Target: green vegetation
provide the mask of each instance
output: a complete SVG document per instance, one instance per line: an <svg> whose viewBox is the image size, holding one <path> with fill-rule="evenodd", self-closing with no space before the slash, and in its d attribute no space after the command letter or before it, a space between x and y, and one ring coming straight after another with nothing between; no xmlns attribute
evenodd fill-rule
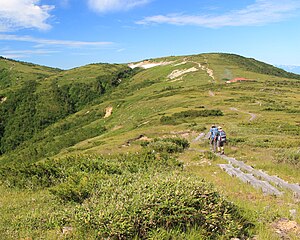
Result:
<svg viewBox="0 0 300 240"><path fill-rule="evenodd" d="M74 205L74 209L66 211L62 217L63 221L57 219L55 224L59 225L63 223L71 225L76 229L73 234L78 237L88 237L100 239L104 238L129 239L136 237L145 239L154 234L159 229L169 230L176 229L182 233L195 227L201 230L202 236L211 239L215 239L219 237L248 236L252 227L251 223L243 216L235 205L225 200L206 183L194 177L188 177L180 169L181 164L175 159L169 156L162 157L149 152L147 153L111 156L81 156L52 160L48 160L15 169L6 169L6 172L1 174L5 178L4 182L11 187L28 188L36 190L48 188L51 193L67 205ZM55 229L55 225L48 220L44 225L47 230ZM34 233L34 225L29 225L29 232ZM186 142L178 139L174 139L179 145ZM37 222L32 218L30 222ZM59 216L61 212L55 214Z"/></svg>
<svg viewBox="0 0 300 240"><path fill-rule="evenodd" d="M157 138L150 142L144 142L140 145L147 147L150 152L153 151L159 152L162 153L175 153L182 152L190 146L189 142L185 139L179 138L163 138L161 139Z"/></svg>
<svg viewBox="0 0 300 240"><path fill-rule="evenodd" d="M134 72L127 67L114 73L99 76L93 81L89 83L73 83L66 85L60 87L57 80L52 80L46 90L39 90L39 85L35 80L25 82L21 88L13 92L7 93L7 101L1 104L0 113L0 127L1 125L0 140L1 144L0 151L2 154L16 149L22 143L29 140L35 135L52 124L78 111L91 102L102 97L105 93L110 91L119 85L121 81L129 77ZM80 139L79 135L75 141ZM91 134L85 137L92 137Z"/></svg>
<svg viewBox="0 0 300 240"><path fill-rule="evenodd" d="M0 189L3 193L0 199L0 230L2 239L228 239L236 237L246 239L256 235L258 239L280 239L273 227L273 223L283 218L300 222L299 215L291 216L290 211L300 212L299 203L287 190L282 197L266 196L259 191L222 171L218 165L225 162L210 151L205 135L212 124L221 125L227 134L228 142L225 148L226 155L243 161L257 169L261 169L272 175L276 175L291 183L300 182L299 171L299 160L300 131L298 115L300 111L299 98L299 75L292 74L258 61L231 54L216 53L177 57L167 57L148 61L172 63L148 69L131 69L123 64L91 64L66 71L0 58ZM244 77L255 81L225 84L223 80L235 77ZM184 71L191 68L198 69L173 78L169 77L172 72ZM293 240L294 231L286 234ZM63 233L65 228L70 229L68 233Z"/></svg>
<svg viewBox="0 0 300 240"><path fill-rule="evenodd" d="M218 109L219 110L190 110L184 111L177 113L172 114L172 116L165 116L161 117L160 122L163 124L178 124L184 122L186 118L190 118L191 119L201 117L221 116L223 116L223 112L222 111Z"/></svg>

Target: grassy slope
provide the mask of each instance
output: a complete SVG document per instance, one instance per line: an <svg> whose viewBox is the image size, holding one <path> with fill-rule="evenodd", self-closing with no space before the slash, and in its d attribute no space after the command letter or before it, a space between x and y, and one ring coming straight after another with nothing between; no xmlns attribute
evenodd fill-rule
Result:
<svg viewBox="0 0 300 240"><path fill-rule="evenodd" d="M63 71L57 68L53 68L22 62L16 61L0 57L0 70L1 74L0 91L1 94L5 94L7 90L16 88L21 86L25 81L32 80L43 81L49 77L59 73Z"/></svg>
<svg viewBox="0 0 300 240"><path fill-rule="evenodd" d="M291 182L300 182L299 169L292 164L276 163L279 159L279 153L286 153L286 159L291 151L296 150L300 144L299 137L299 119L297 119L300 110L299 101L299 80L283 78L282 77L262 74L261 70L254 69L258 73L245 68L245 59L230 55L226 61L226 55L221 54L206 54L202 55L179 57L173 57L174 64L156 67L142 71L129 81L122 84L99 104L87 107L75 115L69 117L55 124L57 127L67 121L72 122L76 119L91 115L91 121L85 128L93 126L104 126L108 129L104 134L76 143L71 147L64 149L56 157L67 154L88 153L102 153L140 151L140 145L136 142L132 142L130 146L121 146L129 140L143 134L151 138L175 134L180 135L182 131L190 131L188 138L192 141L202 130L208 131L212 122L223 126L227 133L230 141L226 151L228 155L244 160L248 164L264 170L271 174L275 174ZM261 239L274 239L272 234L265 230L265 224L279 217L288 217L290 208L300 210L289 195L281 199L264 196L259 192L226 175L216 165L220 160L205 154L194 152L190 152L180 156L183 161L192 165L197 162L197 167L187 167L186 171L198 175L215 184L222 193L239 205L249 210L249 214L263 223L262 229L258 229ZM219 109L224 112L224 116L219 117L187 119L183 123L176 125L162 125L159 119L163 116L170 116L174 113L192 109L203 109ZM213 70L216 82L203 70L186 74L174 82L166 77L174 70L187 69L193 67L199 67L196 62ZM240 83L225 85L224 78L243 77L256 80L256 82ZM81 75L74 69L56 76L64 82ZM107 106L113 106L113 114L104 120L101 114ZM206 142L193 143L192 147L200 149L209 150ZM250 122L250 113L256 114L257 118ZM169 61L168 57L153 61ZM91 65L84 68L89 73ZM184 61L188 62L177 66L173 66ZM51 131L54 125L44 131Z"/></svg>
<svg viewBox="0 0 300 240"><path fill-rule="evenodd" d="M182 79L174 82L167 79L167 75L174 70L190 68L193 64L189 63L175 67L170 65L146 70L138 74L128 83L120 86L118 90L109 96L110 100L100 105L103 109L109 105L114 106L113 115L107 119L99 119L99 124L103 124L112 131L99 138L106 138L112 135L112 140L123 142L137 134L147 133L151 136L163 134L156 129L168 132L175 129L179 130L208 128L211 123L216 123L223 126L233 140L241 138L245 142L238 143L228 152L240 156L249 156L250 152L253 158L252 163L267 168L263 163L255 162L268 156L270 161L277 149L295 148L300 145L298 139L294 137L299 135L299 124L297 117L299 110L298 98L299 80L287 79L245 71L233 65L224 65L216 55L207 55L209 66L213 69L217 84L211 84L212 79L202 70L184 75ZM212 118L186 119L186 123L174 126L161 125L159 121L162 115L169 116L173 113L191 109L200 109L201 106L207 109L221 109L225 116ZM220 77L227 68L231 70L233 77L244 77L257 80L256 82L240 83L225 85ZM106 147L115 147L108 140L107 145L93 147L96 151L100 151ZM193 61L203 62L203 56L192 56ZM292 176L285 176L296 182L300 180L294 173ZM256 114L256 119L250 122L250 113ZM156 133L151 133L154 125ZM209 91L213 92L215 96L210 96ZM192 124L196 122L196 126L190 127ZM119 137L118 132L123 134ZM232 109L237 108L238 112ZM81 147L85 144L81 143Z"/></svg>

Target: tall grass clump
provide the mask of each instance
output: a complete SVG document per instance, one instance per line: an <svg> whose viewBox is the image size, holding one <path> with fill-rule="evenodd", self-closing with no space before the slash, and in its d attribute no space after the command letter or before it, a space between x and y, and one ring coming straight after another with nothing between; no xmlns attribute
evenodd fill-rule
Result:
<svg viewBox="0 0 300 240"><path fill-rule="evenodd" d="M298 169L300 169L300 150L298 149L292 150L294 149L287 149L289 150L279 151L278 152L276 156L276 161L277 163L281 163L288 164Z"/></svg>

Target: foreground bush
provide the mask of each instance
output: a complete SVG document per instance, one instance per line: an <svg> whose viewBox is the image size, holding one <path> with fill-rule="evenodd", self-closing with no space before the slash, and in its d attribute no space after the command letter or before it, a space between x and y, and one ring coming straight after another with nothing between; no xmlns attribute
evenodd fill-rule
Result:
<svg viewBox="0 0 300 240"><path fill-rule="evenodd" d="M154 176L149 175L145 176L139 174L135 179L129 181L127 176L120 175L112 181L109 181L99 187L93 196L76 210L76 225L79 231L83 234L88 234L97 239L109 238L110 239L132 239L137 236L140 239L146 239L157 231L157 229L164 229L167 231L174 229L181 232L185 232L193 228L197 227L207 239L216 239L221 236L227 239L238 236L242 237L246 236L251 225L242 215L237 207L223 199L211 186L198 179L191 178L175 172L173 174L161 173Z"/></svg>
<svg viewBox="0 0 300 240"><path fill-rule="evenodd" d="M169 154L160 154L147 151L139 154L126 154L111 156L79 156L53 160L51 159L25 166L10 168L10 174L2 168L2 179L7 185L14 187L38 189L46 188L63 204L70 207L63 215L64 223L72 226L75 231L71 233L75 239L147 239L152 236L175 231L180 235L197 228L205 239L218 239L221 235L225 240L234 237L247 237L252 226L237 207L220 196L211 186L200 179L192 176L186 176L181 167L181 163ZM171 143L186 149L189 143L184 140L175 138L160 140L166 143Z"/></svg>

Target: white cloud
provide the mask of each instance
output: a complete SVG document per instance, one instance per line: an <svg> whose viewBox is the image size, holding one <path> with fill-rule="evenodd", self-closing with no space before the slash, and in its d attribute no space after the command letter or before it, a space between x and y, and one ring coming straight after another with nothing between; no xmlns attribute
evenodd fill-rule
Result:
<svg viewBox="0 0 300 240"><path fill-rule="evenodd" d="M60 51L56 51L41 49L37 50L7 50L1 51L0 49L0 55L6 58L12 58L10 59L21 58L25 58L29 57L33 55L42 55L47 56L50 54L57 53Z"/></svg>
<svg viewBox="0 0 300 240"><path fill-rule="evenodd" d="M104 46L114 44L111 42L92 42L82 41L62 40L58 40L44 39L36 38L29 36L21 36L6 34L0 34L0 40L13 41L17 41L28 42L44 45L61 45L71 47L95 46L94 47L100 46Z"/></svg>
<svg viewBox="0 0 300 240"><path fill-rule="evenodd" d="M227 13L219 15L187 15L179 14L159 15L147 17L142 20L137 22L137 24L160 24L167 23L165 24L184 25L194 25L203 27L214 28L229 26L251 26L262 25L274 22L278 22L283 20L291 16L295 11L300 9L300 2L297 0L288 0L284 1L280 0L256 0L253 4L249 5L243 9L239 10L233 10Z"/></svg>
<svg viewBox="0 0 300 240"><path fill-rule="evenodd" d="M144 5L150 2L152 0L88 0L89 7L95 11L103 13L106 12L122 11L131 9L138 6Z"/></svg>
<svg viewBox="0 0 300 240"><path fill-rule="evenodd" d="M49 13L54 7L49 5L39 5L40 0L0 0L0 32L11 31L18 29L27 28L34 28L42 30L46 30L52 27L46 22L51 16Z"/></svg>

